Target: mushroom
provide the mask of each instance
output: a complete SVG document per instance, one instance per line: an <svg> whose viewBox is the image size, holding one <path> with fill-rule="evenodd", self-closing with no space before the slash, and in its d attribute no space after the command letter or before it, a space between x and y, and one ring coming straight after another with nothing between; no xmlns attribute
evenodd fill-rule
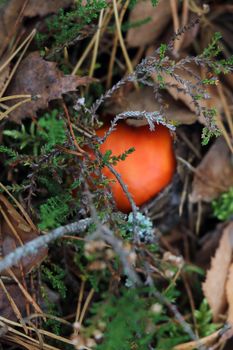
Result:
<svg viewBox="0 0 233 350"><path fill-rule="evenodd" d="M159 125L155 125L155 131L150 131L147 125L137 128L133 127L122 122L117 125L115 130L111 133L100 147L100 153L105 154L107 150L112 150L112 156L119 156L134 146L135 151L127 156L125 160L118 161L114 168L120 175L127 187L137 206L139 206L151 199L170 183L176 168L176 164L173 146L173 139L169 131L165 126ZM110 180L116 180L110 183L114 198L118 209L126 213L131 211L131 206L126 195L122 189L120 184L110 170L105 166L102 171L105 176ZM103 137L109 126L105 126L95 131L99 137Z"/></svg>

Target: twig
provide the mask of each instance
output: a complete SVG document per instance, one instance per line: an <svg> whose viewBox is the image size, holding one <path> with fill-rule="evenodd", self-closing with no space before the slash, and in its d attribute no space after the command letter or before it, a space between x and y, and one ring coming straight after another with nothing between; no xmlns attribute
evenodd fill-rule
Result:
<svg viewBox="0 0 233 350"><path fill-rule="evenodd" d="M90 236L90 239L102 239L113 247L113 249L119 257L123 267L125 275L131 280L133 284L137 285L141 285L142 283L139 277L129 260L130 260L130 254L131 252L126 251L123 246L123 242L119 239L113 235L112 231L106 226L102 225L100 229L96 231L93 235Z"/></svg>
<svg viewBox="0 0 233 350"><path fill-rule="evenodd" d="M92 218L87 218L79 221L68 224L55 229L46 234L35 239L16 249L3 258L0 262L0 272L18 263L23 258L26 256L36 254L39 249L45 246L49 243L63 236L68 233L73 234L79 232L84 232L87 228L92 222Z"/></svg>

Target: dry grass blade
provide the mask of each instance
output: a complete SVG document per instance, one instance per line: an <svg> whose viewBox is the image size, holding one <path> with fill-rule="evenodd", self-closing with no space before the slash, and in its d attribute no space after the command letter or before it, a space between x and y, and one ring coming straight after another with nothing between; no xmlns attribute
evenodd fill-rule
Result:
<svg viewBox="0 0 233 350"><path fill-rule="evenodd" d="M11 339L12 344L18 344L26 348L31 350L33 347L37 350L41 349L41 345L43 349L52 350L56 349L57 350L62 350L63 347L56 348L50 345L46 344L43 340L43 336L46 336L48 338L59 341L59 342L72 345L72 340L63 337L42 329L29 326L25 325L26 329L25 334L15 328L22 328L23 326L19 323L11 321L5 318L0 316L0 325L7 325L7 332L2 339ZM30 332L41 336L42 342L38 339L38 340L33 337L28 335ZM45 316L45 314L42 314L43 319Z"/></svg>
<svg viewBox="0 0 233 350"><path fill-rule="evenodd" d="M36 31L34 28L33 30L29 35L20 45L5 61L0 67L0 72L2 72L8 65L13 59L21 50L28 42L29 41L35 36L36 32Z"/></svg>
<svg viewBox="0 0 233 350"><path fill-rule="evenodd" d="M9 201L0 193L1 214L2 216L0 224L0 230L2 242L2 249L4 256L15 250L16 246L23 246L23 244L40 235L37 229L36 230L34 225L30 225L17 211ZM14 267L13 271L17 276L21 276L21 269L23 268L24 273L27 273L38 264L45 258L47 254L47 248L41 248L38 253L33 256L25 258L21 260L21 264L16 267Z"/></svg>
<svg viewBox="0 0 233 350"><path fill-rule="evenodd" d="M15 204L16 206L19 210L24 218L27 222L29 226L30 226L32 230L37 230L37 229L30 217L26 211L20 203L8 190L0 181L0 187L3 191L7 193L7 194Z"/></svg>
<svg viewBox="0 0 233 350"><path fill-rule="evenodd" d="M92 58L91 65L89 72L89 77L92 77L94 72L96 62L98 51L99 41L100 43L101 28L103 20L104 10L101 10L99 18L98 27L96 34L96 38L94 47L93 54Z"/></svg>
<svg viewBox="0 0 233 350"><path fill-rule="evenodd" d="M80 58L77 62L71 74L72 75L76 75L78 71L87 57L89 53L95 44L97 35L97 33L95 33L90 42L87 46ZM102 35L106 29L110 21L112 16L113 10L108 8L105 13L103 17L102 23L101 34Z"/></svg>
<svg viewBox="0 0 233 350"><path fill-rule="evenodd" d="M107 83L106 85L108 90L111 87L112 83L112 76L114 63L117 49L118 39L118 35L116 30L114 38L113 47L111 53L111 54L108 71L107 79ZM119 19L120 25L122 25L122 22L126 11L129 5L130 0L127 0L125 4L124 4L120 14Z"/></svg>
<svg viewBox="0 0 233 350"><path fill-rule="evenodd" d="M201 344L205 346L210 346L214 344L219 338L221 333L220 329L219 331L217 331L212 334L201 339L200 340ZM184 343L176 346L172 349L175 350L195 350L197 345L195 341L191 341L191 342Z"/></svg>
<svg viewBox="0 0 233 350"><path fill-rule="evenodd" d="M35 311L39 313L43 313L43 312L40 307L31 296L28 291L27 291L19 280L15 275L12 270L8 269L7 270L7 271L11 278L15 281L22 293L25 297L25 298L29 303L35 310Z"/></svg>
<svg viewBox="0 0 233 350"><path fill-rule="evenodd" d="M115 20L117 31L118 37L122 51L124 58L125 59L128 70L128 71L131 75L133 73L133 69L132 64L129 57L124 41L121 30L121 25L119 17L117 5L117 1L115 0L113 0L113 4Z"/></svg>
<svg viewBox="0 0 233 350"><path fill-rule="evenodd" d="M27 329L24 321L20 310L18 306L12 297L4 283L2 279L0 277L0 288L2 289L6 296L16 317L20 322L20 323L24 329L25 333L27 333ZM2 311L4 311L3 308Z"/></svg>

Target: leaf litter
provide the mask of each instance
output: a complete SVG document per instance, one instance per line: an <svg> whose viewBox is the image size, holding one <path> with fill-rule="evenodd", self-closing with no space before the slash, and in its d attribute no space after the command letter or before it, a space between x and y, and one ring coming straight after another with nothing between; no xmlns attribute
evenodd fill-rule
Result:
<svg viewBox="0 0 233 350"><path fill-rule="evenodd" d="M232 155L224 139L221 137L215 141L201 161L199 165L196 168L193 180L192 187L192 191L190 196L191 202L196 202L201 201L210 202L218 197L222 193L228 191L233 184L233 165L231 159Z"/></svg>
<svg viewBox="0 0 233 350"><path fill-rule="evenodd" d="M183 188L183 194L188 191L184 197L186 202L187 226L175 226L174 230L178 232L188 261L190 257L188 250L193 248L197 239L193 232L191 216L195 213L193 204L203 201L208 204L222 193L227 191L233 184L232 157L223 136L210 144L209 151L191 152L197 145L193 144L185 154L186 164L189 164L193 176L184 177L187 181L187 186ZM30 53L23 59L16 72L7 91L7 95L22 94L36 96L39 98L19 107L9 115L9 120L21 124L26 116L34 120L40 110L48 110L51 101L62 99L64 94L89 85L93 80L85 76L80 68L82 76L64 75L58 67L56 62L50 62L41 57L38 50ZM175 20L178 15L178 23L187 24L187 20L191 15L191 8L185 8L188 2L184 0L182 5L173 7L169 1L160 0L157 7L153 7L150 0L139 1L129 13L129 23L134 25L127 32L125 41L127 48L142 48L151 45L150 50L161 38L166 38L172 29L176 27ZM233 273L232 254L233 230L232 223L225 222L219 229L220 233L215 242L215 247L221 234L220 242L203 285L203 292L211 308L214 320L222 320L223 316L231 325L233 321ZM28 311L28 304L32 301L27 293L27 288L22 277L28 277L33 269L41 263L47 255L47 249L42 249L36 256L22 260L21 265L4 272L4 278L11 278L10 283L1 283L0 302L0 314L12 320L19 319L23 326L23 317ZM42 0L38 1L33 0L18 2L11 0L0 14L2 19L0 34L3 40L0 49L5 50L8 44L14 38L16 30L25 31L24 20L40 18L56 12L60 8L66 8L73 4L70 0L60 0L47 2ZM191 80L195 86L196 81L187 70L179 70L179 75L183 81L179 81L170 76L162 75L167 87L162 93L166 117L187 132L186 137L197 141L189 135L191 125L194 130L197 125L204 124L204 119L196 116L193 101L181 91L185 87L184 80ZM0 195L0 201L2 213L0 224L3 257L17 247L37 237L39 233L4 196ZM138 90L133 90L131 86L126 86L109 99L101 112L106 118L110 119L112 115L133 110L153 112L160 110L160 103L156 101L153 92L148 87L142 87ZM191 45L195 38L195 45L199 39L198 35L202 29L202 22L184 34L183 39L177 44L178 51L174 52L176 60L183 57L183 50ZM223 107L215 86L207 87L207 92L211 95L211 99L206 100L202 103L202 107L217 107L218 117L222 116ZM201 338L201 342L206 346L217 345L222 339L223 329ZM191 350L197 345L195 341L178 345L173 349L180 350ZM165 221L162 216L169 212L174 224L175 219L168 198L164 213L159 213L158 217ZM163 240L172 251L180 252L180 247L176 247L176 240L169 245L169 232L167 236L163 236ZM9 75L9 65L2 73L0 77L0 90ZM204 16L210 16L201 6L196 8L192 2L194 13L200 13ZM18 337L16 344L32 350L32 343L23 345L24 339ZM135 121L128 118L127 123L139 127L146 121ZM199 68L189 66L200 79L203 73ZM214 16L220 16L226 9L222 10L221 6L215 8ZM115 63L121 72L124 67L117 58ZM81 292L79 298L78 311L81 304L84 291L81 286ZM211 249L206 249L203 253L208 261ZM180 192L173 191L173 196L169 199L179 198ZM202 234L206 235L207 227L203 225ZM72 267L78 278L81 272ZM33 309L39 312L39 307L35 304ZM147 254L153 260L153 255L148 250ZM89 3L83 1L83 7ZM189 247L188 238L192 243ZM43 346L47 350L47 343ZM64 58L67 53L64 49ZM228 31L226 37L230 37ZM148 213L146 206L144 211ZM39 345L34 348L39 349Z"/></svg>
<svg viewBox="0 0 233 350"><path fill-rule="evenodd" d="M38 312L42 312L40 308L32 298L26 289L25 278L31 271L41 264L41 263L47 256L47 248L40 248L36 254L23 258L20 262L19 266L13 266L12 268L1 273L0 298L0 304L1 316L7 317L10 319L20 319L27 308L27 304L29 301L31 306L32 304ZM36 228L30 221L28 222L13 206L4 195L0 194L0 232L1 250L2 258L19 247L39 236L39 232ZM4 275L7 281L10 277L14 279L9 283L4 284Z"/></svg>
<svg viewBox="0 0 233 350"><path fill-rule="evenodd" d="M86 77L81 77L70 75L64 75L57 67L57 63L47 61L40 56L39 52L36 51L31 53L21 62L15 75L7 91L8 96L9 95L28 94L34 96L38 96L36 99L21 106L9 115L9 119L15 122L21 122L21 120L27 117L35 117L38 110L48 108L49 102L56 99L61 99L63 94L76 90L78 86L87 86L93 79Z"/></svg>

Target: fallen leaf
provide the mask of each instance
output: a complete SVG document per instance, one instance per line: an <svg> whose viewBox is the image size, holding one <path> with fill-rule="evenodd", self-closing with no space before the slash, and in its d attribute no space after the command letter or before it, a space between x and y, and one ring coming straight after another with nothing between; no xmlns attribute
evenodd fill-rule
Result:
<svg viewBox="0 0 233 350"><path fill-rule="evenodd" d="M29 0L29 1L25 9L24 14L25 17L30 17L41 16L39 17L45 16L49 14L55 13L61 8L65 8L73 4L75 0L51 0L47 1L43 0Z"/></svg>
<svg viewBox="0 0 233 350"><path fill-rule="evenodd" d="M5 256L16 249L16 247L20 246L38 237L39 233L34 226L30 225L5 197L0 193L0 228L1 248L3 256ZM12 270L16 276L21 276L22 271L25 273L29 273L34 267L41 263L42 259L43 261L47 255L47 248L41 248L38 252L32 255L25 257L21 260L21 266L13 267ZM5 275L9 275L6 272Z"/></svg>
<svg viewBox="0 0 233 350"><path fill-rule="evenodd" d="M233 265L232 263L229 269L228 279L226 285L226 291L228 307L228 313L227 322L233 325Z"/></svg>
<svg viewBox="0 0 233 350"><path fill-rule="evenodd" d="M230 265L232 260L233 236L233 223L230 223L224 230L220 242L219 246L211 263L211 267L207 273L206 280L202 285L204 294L209 304L213 314L213 318L214 322L217 321L221 313L225 311L227 304L226 287L226 283Z"/></svg>
<svg viewBox="0 0 233 350"><path fill-rule="evenodd" d="M123 95L119 103L118 99L114 103L114 99L108 103L110 104L105 106L105 113L117 114L128 111L143 111L154 112L160 110L160 103L156 100L152 89L148 87L142 87L140 90L136 91L129 92ZM182 124L191 124L195 123L197 119L196 115L187 108L173 100L168 94L164 94L164 102L167 108L165 110L166 118ZM128 118L128 124L132 124L136 126L147 125L146 119L137 121Z"/></svg>
<svg viewBox="0 0 233 350"><path fill-rule="evenodd" d="M169 2L166 0L160 0L157 6L153 7L150 0L143 1L142 0L137 2L137 3L130 13L129 20L130 23L136 23L146 19L150 19L149 22L133 28L130 28L127 33L126 40L129 47L135 47L144 46L153 43L161 34L171 18L171 8Z"/></svg>
<svg viewBox="0 0 233 350"><path fill-rule="evenodd" d="M197 166L193 181L192 188L192 192L190 196L190 200L194 203L200 201L210 202L214 199L218 197L222 193L228 191L231 186L233 186L233 167L231 159L231 154L229 149L223 137L219 137L214 143L204 157L198 166Z"/></svg>
<svg viewBox="0 0 233 350"><path fill-rule="evenodd" d="M21 62L7 92L8 95L23 94L40 95L39 99L22 105L11 113L9 117L11 121L19 122L26 117L34 117L39 109L47 109L49 101L62 98L62 94L76 90L77 86L86 85L92 80L87 77L81 77L69 75L65 75L56 67L56 63L47 61L42 58L38 52L32 52Z"/></svg>

